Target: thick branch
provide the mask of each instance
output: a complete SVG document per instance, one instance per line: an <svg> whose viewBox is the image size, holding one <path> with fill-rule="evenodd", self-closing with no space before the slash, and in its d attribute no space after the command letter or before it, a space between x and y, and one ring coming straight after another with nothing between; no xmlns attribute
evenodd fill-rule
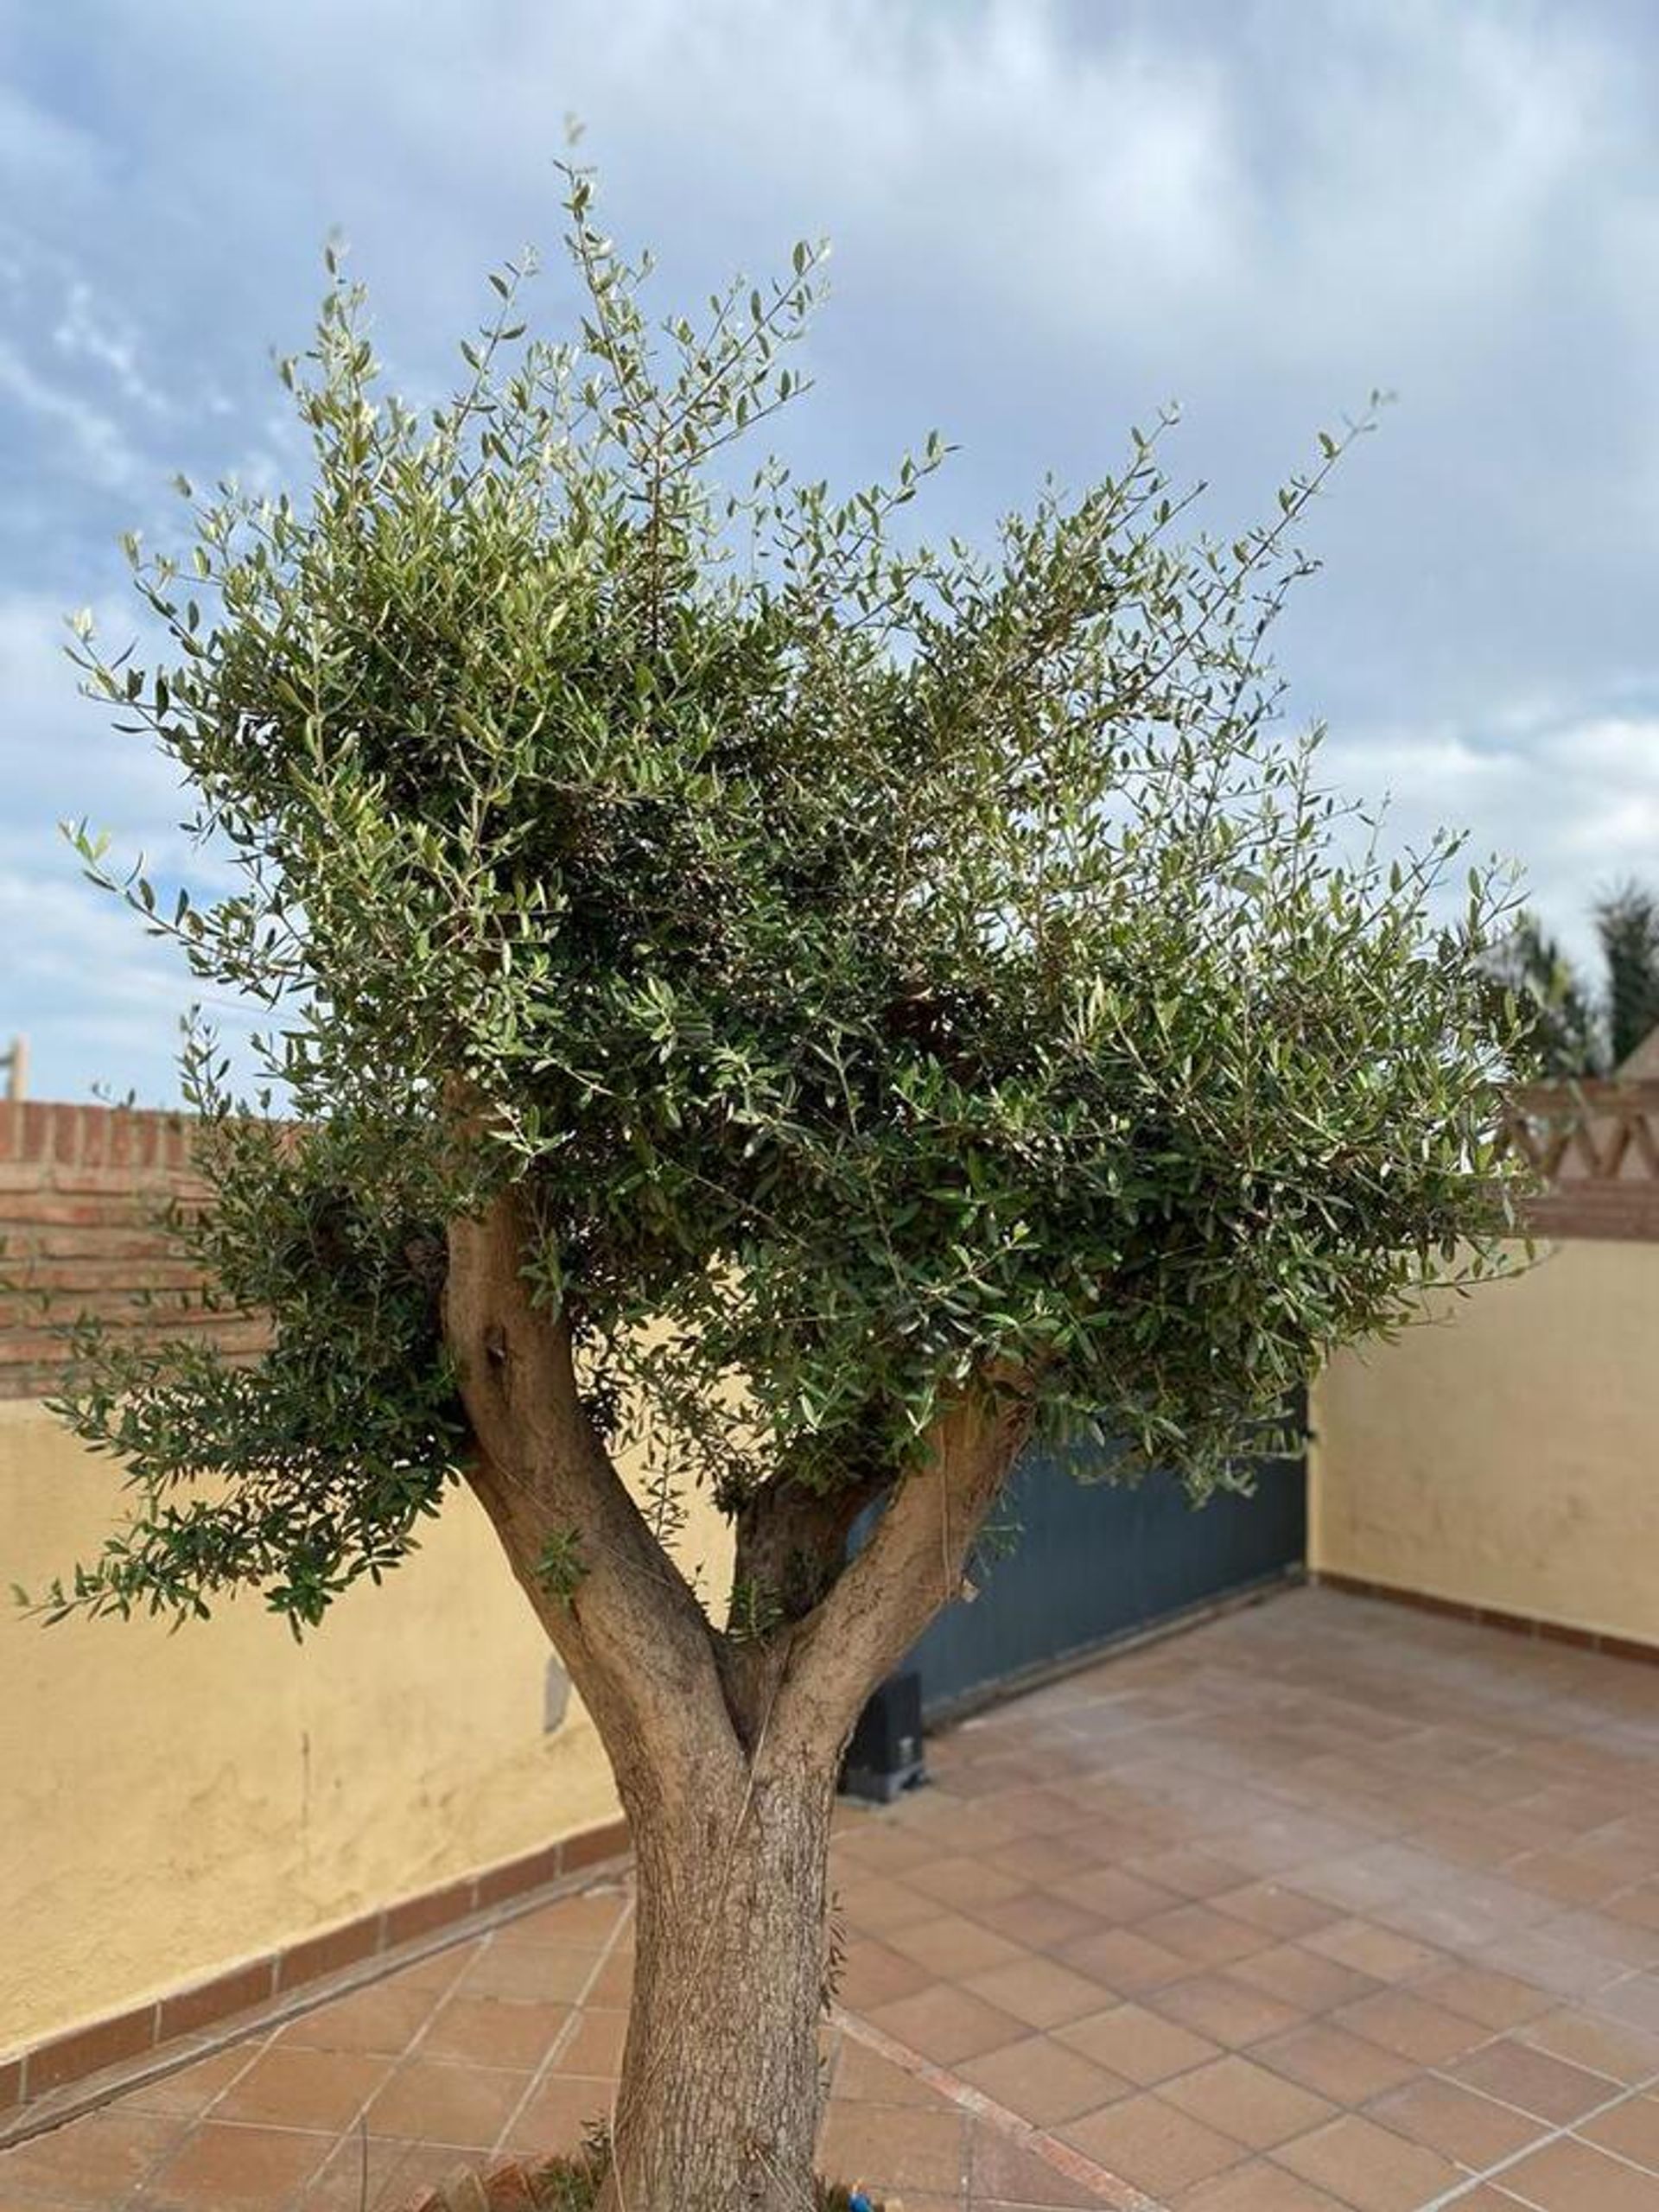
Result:
<svg viewBox="0 0 1659 2212"><path fill-rule="evenodd" d="M793 1633L771 1725L779 1748L843 1744L872 1688L897 1664L938 1610L958 1593L969 1548L1025 1441L1030 1415L1017 1397L966 1394L933 1425L924 1460L899 1483L869 1541L845 1569L819 1608Z"/></svg>
<svg viewBox="0 0 1659 2212"><path fill-rule="evenodd" d="M742 1758L727 1716L710 1629L693 1593L631 1498L580 1400L567 1325L533 1304L523 1274L528 1236L521 1199L512 1192L496 1198L482 1218L450 1224L443 1328L479 1451L467 1478L491 1517L518 1577L601 1732L630 1812L662 1797L735 1781ZM573 1531L584 1574L570 1597L550 1592L538 1569L550 1538Z"/></svg>

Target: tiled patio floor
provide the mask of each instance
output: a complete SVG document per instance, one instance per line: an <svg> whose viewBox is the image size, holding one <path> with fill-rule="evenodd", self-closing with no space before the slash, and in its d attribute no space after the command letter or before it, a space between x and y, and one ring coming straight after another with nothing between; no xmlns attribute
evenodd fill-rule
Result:
<svg viewBox="0 0 1659 2212"><path fill-rule="evenodd" d="M1299 1592L1130 1654L1003 1707L932 1745L933 1786L885 1813L848 1812L836 1848L848 1948L823 2165L902 2196L907 2212L1106 2204L1178 2212L1659 2212L1659 1670L1322 1592ZM616 1885L544 1905L0 2155L0 2212L124 2207L165 2212L338 2212L400 2204L463 2158L565 2145L608 2102L629 1972L629 1899Z"/></svg>

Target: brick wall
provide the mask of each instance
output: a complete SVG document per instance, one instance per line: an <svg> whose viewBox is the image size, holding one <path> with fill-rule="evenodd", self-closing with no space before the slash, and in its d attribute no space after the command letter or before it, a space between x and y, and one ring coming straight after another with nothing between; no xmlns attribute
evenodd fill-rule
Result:
<svg viewBox="0 0 1659 2212"><path fill-rule="evenodd" d="M254 1351L262 1338L259 1323L179 1312L177 1296L199 1280L176 1256L154 1217L170 1195L188 1200L204 1192L190 1166L191 1122L184 1115L28 1101L0 1102L0 1399L39 1398L54 1390L63 1371L62 1327L85 1311L149 1336L207 1332L231 1351Z"/></svg>

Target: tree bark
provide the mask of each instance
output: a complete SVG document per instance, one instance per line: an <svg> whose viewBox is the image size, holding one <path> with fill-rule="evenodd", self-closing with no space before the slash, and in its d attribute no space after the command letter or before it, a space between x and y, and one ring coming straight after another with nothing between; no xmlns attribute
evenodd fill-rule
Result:
<svg viewBox="0 0 1659 2212"><path fill-rule="evenodd" d="M856 1499L785 1512L750 1534L751 1559L787 1558L804 1541L828 1544L825 1595L805 1615L747 1644L719 1637L626 1491L582 1402L565 1324L533 1303L522 1271L532 1243L521 1196L507 1192L478 1220L451 1223L443 1319L475 1443L467 1473L522 1586L601 1733L628 1821L639 1882L636 1973L603 2212L810 2212L821 2094L818 2063L829 1830L838 1761L866 1696L958 1588L966 1553L1025 1436L1026 1408L1012 1385L968 1389L940 1414L920 1462L896 1482L868 1544L838 1573L842 1518ZM549 1590L541 1562L554 1535L577 1541L583 1574L563 1595Z"/></svg>
<svg viewBox="0 0 1659 2212"><path fill-rule="evenodd" d="M736 1802L693 1805L633 1823L638 1905L634 1991L614 2119L612 2175L602 2201L603 2212L806 2212L813 2204L813 2155L823 2097L817 2031L823 2002L828 1845L834 1785L834 1769L772 1773L761 1764Z"/></svg>

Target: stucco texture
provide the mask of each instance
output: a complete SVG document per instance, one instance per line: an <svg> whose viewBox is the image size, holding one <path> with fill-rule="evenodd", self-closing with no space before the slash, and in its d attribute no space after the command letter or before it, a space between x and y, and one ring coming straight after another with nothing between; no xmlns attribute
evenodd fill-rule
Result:
<svg viewBox="0 0 1659 2212"><path fill-rule="evenodd" d="M1433 1320L1393 1342L1334 1359L1314 1393L1309 1564L1315 1569L1610 1635L1659 1643L1659 1243L1578 1240L1558 1244L1529 1274L1435 1303Z"/></svg>
<svg viewBox="0 0 1659 2212"><path fill-rule="evenodd" d="M543 1729L548 1649L480 1510L457 1490L410 1560L383 1583L353 1590L302 1645L253 1597L226 1603L207 1624L72 1620L51 1628L0 1606L0 2054L137 2004L357 1916L613 1819L617 1807L602 1748L576 1700L552 1734ZM113 1519L119 1477L76 1444L37 1403L0 1404L0 1580L35 1586L94 1551ZM713 1515L692 1515L684 1548L711 1563L723 1555Z"/></svg>

